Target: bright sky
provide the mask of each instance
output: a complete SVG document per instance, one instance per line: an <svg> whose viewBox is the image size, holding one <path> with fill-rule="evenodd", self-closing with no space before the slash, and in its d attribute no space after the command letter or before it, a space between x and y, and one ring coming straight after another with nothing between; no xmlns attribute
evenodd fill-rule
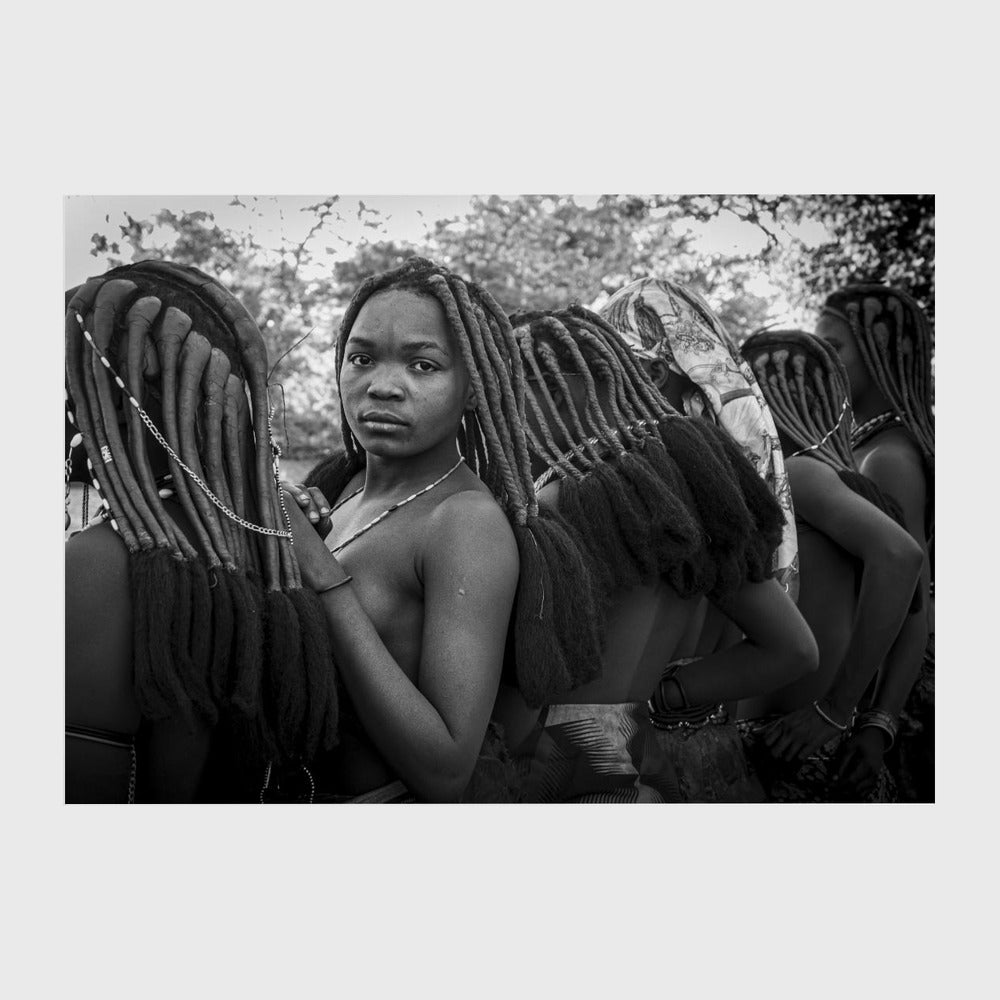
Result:
<svg viewBox="0 0 1000 1000"><path fill-rule="evenodd" d="M239 196L239 205L231 195L138 196L71 196L64 200L66 288L81 283L101 267L91 252L91 236L98 231L114 241L127 212L137 219L146 219L161 209L212 212L221 228L250 229L260 244L278 249L284 240L294 246L305 237L316 216L301 210L322 200L326 196ZM470 195L413 196L401 195L343 195L334 207L342 218L333 217L329 232L315 237L320 266L350 255L358 239L419 241L438 219L465 215L470 208ZM697 236L699 249L707 253L758 253L767 241L758 228L725 211L707 224L691 220L689 227ZM763 274L748 283L749 291L765 297L777 296L773 319L801 320L796 309L784 301L779 290ZM808 242L819 242L825 234L822 226L806 225L796 234ZM597 202L598 195L577 195L576 203L588 207ZM323 256L322 249L328 246L335 252Z"/></svg>

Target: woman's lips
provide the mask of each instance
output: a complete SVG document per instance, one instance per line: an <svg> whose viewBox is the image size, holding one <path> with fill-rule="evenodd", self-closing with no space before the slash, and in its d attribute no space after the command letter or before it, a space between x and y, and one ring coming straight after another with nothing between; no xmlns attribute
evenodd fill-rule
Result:
<svg viewBox="0 0 1000 1000"><path fill-rule="evenodd" d="M406 422L394 414L380 411L369 411L361 415L360 421L367 429L378 432L393 432L401 430L407 426Z"/></svg>

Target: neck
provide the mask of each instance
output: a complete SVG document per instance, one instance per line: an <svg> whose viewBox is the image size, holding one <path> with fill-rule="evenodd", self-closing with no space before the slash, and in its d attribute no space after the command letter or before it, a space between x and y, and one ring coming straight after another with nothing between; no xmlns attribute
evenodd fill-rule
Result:
<svg viewBox="0 0 1000 1000"><path fill-rule="evenodd" d="M867 391L852 401L855 422L860 424L883 412L893 412L891 405L884 395L876 386L872 385Z"/></svg>
<svg viewBox="0 0 1000 1000"><path fill-rule="evenodd" d="M365 498L387 494L397 494L402 491L419 489L448 472L460 458L456 440L448 440L424 452L403 458L373 455L369 453L366 459L364 491Z"/></svg>

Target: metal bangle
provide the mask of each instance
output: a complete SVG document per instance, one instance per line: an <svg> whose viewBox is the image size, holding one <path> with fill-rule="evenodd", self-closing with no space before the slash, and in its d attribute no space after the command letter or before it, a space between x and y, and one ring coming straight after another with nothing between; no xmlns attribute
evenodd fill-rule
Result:
<svg viewBox="0 0 1000 1000"><path fill-rule="evenodd" d="M341 580L331 585L314 591L317 595L322 594L335 589L346 584L354 578L348 574Z"/></svg>
<svg viewBox="0 0 1000 1000"><path fill-rule="evenodd" d="M812 704L814 709L824 721L838 730L844 733L849 728L849 724L839 724L830 717L821 709L817 699Z"/></svg>
<svg viewBox="0 0 1000 1000"><path fill-rule="evenodd" d="M885 748L885 752L889 751L894 744L898 730L897 722L891 714L880 710L868 710L861 715L858 724L858 728L871 727L879 728L889 736L889 745Z"/></svg>

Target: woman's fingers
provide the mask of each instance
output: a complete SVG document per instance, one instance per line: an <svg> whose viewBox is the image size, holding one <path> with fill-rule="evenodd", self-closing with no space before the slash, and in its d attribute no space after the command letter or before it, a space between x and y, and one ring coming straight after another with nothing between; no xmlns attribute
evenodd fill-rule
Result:
<svg viewBox="0 0 1000 1000"><path fill-rule="evenodd" d="M318 526L322 522L328 520L331 510L323 494L317 487L306 487L300 484L282 483L283 488L292 497L311 523Z"/></svg>
<svg viewBox="0 0 1000 1000"><path fill-rule="evenodd" d="M310 510L309 516L311 521L318 524L328 520L331 512L323 493L317 487L310 487L307 491L309 496Z"/></svg>

